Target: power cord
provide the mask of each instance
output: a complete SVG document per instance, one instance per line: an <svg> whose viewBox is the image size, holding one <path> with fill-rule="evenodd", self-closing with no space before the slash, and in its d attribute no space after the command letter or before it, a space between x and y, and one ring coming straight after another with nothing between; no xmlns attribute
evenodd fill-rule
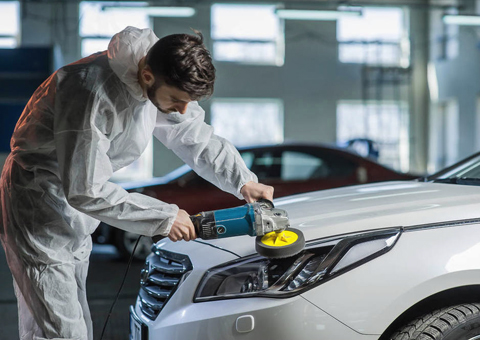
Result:
<svg viewBox="0 0 480 340"><path fill-rule="evenodd" d="M104 324L104 325L100 338L100 340L102 340L110 317L113 311L115 305L119 297L121 291L125 282L129 269L133 260L136 249L142 236L143 235L140 235L137 240L134 247L129 259L125 273L122 282L114 300L112 304L108 315Z"/></svg>

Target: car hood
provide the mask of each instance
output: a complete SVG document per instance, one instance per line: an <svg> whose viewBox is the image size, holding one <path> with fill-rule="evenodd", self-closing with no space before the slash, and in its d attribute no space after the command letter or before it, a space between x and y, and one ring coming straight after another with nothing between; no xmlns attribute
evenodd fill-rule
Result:
<svg viewBox="0 0 480 340"><path fill-rule="evenodd" d="M281 198L274 201L275 207L286 210L289 216L291 227L301 229L307 241L337 235L394 227L408 227L450 221L480 218L480 187L461 185L433 183L429 182L399 181L355 186L313 192ZM200 242L235 253L239 256L245 256L255 253L255 242L253 237L247 236L236 237L206 241L200 240ZM187 251L186 241L175 244L169 244L168 248Z"/></svg>

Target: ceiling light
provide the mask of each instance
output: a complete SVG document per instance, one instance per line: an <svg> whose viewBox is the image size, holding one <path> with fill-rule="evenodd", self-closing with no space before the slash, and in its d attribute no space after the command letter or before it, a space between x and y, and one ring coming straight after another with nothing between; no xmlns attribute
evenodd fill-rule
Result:
<svg viewBox="0 0 480 340"><path fill-rule="evenodd" d="M275 11L279 18L294 20L307 20L330 21L334 21L342 17L349 16L361 16L362 14L361 10L304 10L283 9L279 9Z"/></svg>
<svg viewBox="0 0 480 340"><path fill-rule="evenodd" d="M437 76L435 63L431 62L429 62L427 68L427 81L428 87L430 94L430 100L433 102L438 102L439 94L438 80Z"/></svg>
<svg viewBox="0 0 480 340"><path fill-rule="evenodd" d="M443 20L445 24L455 25L476 26L480 26L480 16L478 15L443 15Z"/></svg>
<svg viewBox="0 0 480 340"><path fill-rule="evenodd" d="M124 12L126 9L130 13L143 13L153 17L192 17L196 12L195 8L187 7L150 7L128 6L104 6L103 9L110 12L120 11Z"/></svg>

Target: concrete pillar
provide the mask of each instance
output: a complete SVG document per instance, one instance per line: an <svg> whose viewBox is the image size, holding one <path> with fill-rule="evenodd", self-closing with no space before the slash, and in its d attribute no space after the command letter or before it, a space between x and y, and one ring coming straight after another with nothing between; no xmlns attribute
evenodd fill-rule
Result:
<svg viewBox="0 0 480 340"><path fill-rule="evenodd" d="M421 173L426 172L427 166L428 140L429 95L427 77L427 69L429 57L429 12L428 8L417 7L411 9L410 14L411 60L412 68L410 106L410 172Z"/></svg>

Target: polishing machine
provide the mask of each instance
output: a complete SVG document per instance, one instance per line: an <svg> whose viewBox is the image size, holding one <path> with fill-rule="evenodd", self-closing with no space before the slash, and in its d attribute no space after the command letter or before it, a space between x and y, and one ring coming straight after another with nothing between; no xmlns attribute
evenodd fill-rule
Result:
<svg viewBox="0 0 480 340"><path fill-rule="evenodd" d="M250 203L237 207L199 213L190 217L195 228L196 233L199 238L206 240L246 235L256 237L255 246L256 250L259 254L268 258L283 258L295 255L304 249L305 241L302 231L290 227L289 218L285 210L275 208L272 202L266 199L262 199L256 202Z"/></svg>

